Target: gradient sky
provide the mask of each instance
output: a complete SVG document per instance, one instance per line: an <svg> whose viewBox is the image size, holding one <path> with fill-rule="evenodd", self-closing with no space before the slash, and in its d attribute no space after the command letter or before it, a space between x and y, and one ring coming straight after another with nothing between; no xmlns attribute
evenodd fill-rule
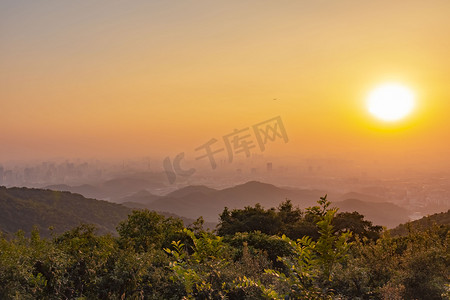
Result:
<svg viewBox="0 0 450 300"><path fill-rule="evenodd" d="M214 137L218 139L236 129L244 128L276 116L281 115L289 137L289 143L274 143L266 154L284 156L330 156L339 158L382 159L387 162L412 161L449 166L450 128L447 114L450 110L450 1L133 1L34 1L2 0L0 4L0 90L1 127L0 162L12 159L45 159L55 157L96 157L165 156L191 150ZM366 112L364 100L371 89L386 81L400 82L415 91L418 103L413 116L394 124L381 123Z"/></svg>

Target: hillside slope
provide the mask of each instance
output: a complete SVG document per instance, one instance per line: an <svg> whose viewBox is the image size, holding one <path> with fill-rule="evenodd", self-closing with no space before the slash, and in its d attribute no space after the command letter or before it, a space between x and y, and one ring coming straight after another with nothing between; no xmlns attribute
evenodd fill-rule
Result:
<svg viewBox="0 0 450 300"><path fill-rule="evenodd" d="M403 222L409 221L409 212L405 209L395 204L387 202L373 202L363 201L359 199L348 199L338 202L334 202L332 205L338 207L340 212L351 212L356 211L361 214L365 216L366 219L372 221L376 225L386 226L388 228L392 228Z"/></svg>
<svg viewBox="0 0 450 300"><path fill-rule="evenodd" d="M86 198L81 195L68 192L54 191L46 189L14 188L6 188L0 186L0 230L7 233L16 233L19 229L29 233L35 224L41 232L42 236L50 236L51 232L49 229L50 225L55 233L61 233L83 223L92 224L97 226L99 234L110 233L116 234L116 228L120 221L124 221L133 209L140 209L147 208L137 203L127 203L127 205L113 203L106 201ZM186 226L192 224L196 218L191 218L181 217L173 213L158 211L158 213L167 217L180 218ZM205 228L214 229L217 223L205 222Z"/></svg>
<svg viewBox="0 0 450 300"><path fill-rule="evenodd" d="M49 227L53 226L55 232L59 233L72 228L82 223L86 223L95 224L98 228L100 233L110 233L115 232L115 228L120 221L124 220L131 211L131 209L122 205L112 203L105 201L85 198L81 195L68 192L61 192L49 190L22 188L10 188L0 187L0 229L6 232L13 233L20 229L29 232L35 224L41 231L42 235L47 236L50 234Z"/></svg>
<svg viewBox="0 0 450 300"><path fill-rule="evenodd" d="M224 207L232 208L242 208L246 206L252 206L258 203L265 207L270 207L277 206L286 199L291 199L294 204L304 208L315 204L319 197L324 195L326 192L315 190L285 189L269 184L254 181L221 190L216 190L200 186L190 186L171 193L143 205L150 209L158 211L166 211L190 218L204 217L205 221L217 222L219 214L223 211Z"/></svg>
<svg viewBox="0 0 450 300"><path fill-rule="evenodd" d="M450 210L446 211L448 212L443 212L423 217L423 218L413 221L398 225L398 226L390 230L392 236L403 236L408 234L409 228L413 230L425 230L432 227L433 225L446 226L450 227Z"/></svg>
<svg viewBox="0 0 450 300"><path fill-rule="evenodd" d="M243 184L220 190L213 189L203 186L187 186L164 196L141 198L136 196L132 203L128 202L123 205L174 213L178 215L190 218L204 217L206 221L217 222L219 214L223 211L224 207L231 209L253 206L257 203L261 204L264 208L276 207L286 199L290 199L294 205L303 209L307 207L315 205L318 199L326 194L326 191L302 189L283 188L261 182L251 181ZM386 202L382 199L372 198L362 194L349 193L333 199L328 199L333 202L333 206L339 207L342 212L350 212L357 211L362 214L376 225L380 225L392 228L403 222L407 222L409 213L406 209L392 203ZM352 196L361 196L361 199L347 198Z"/></svg>

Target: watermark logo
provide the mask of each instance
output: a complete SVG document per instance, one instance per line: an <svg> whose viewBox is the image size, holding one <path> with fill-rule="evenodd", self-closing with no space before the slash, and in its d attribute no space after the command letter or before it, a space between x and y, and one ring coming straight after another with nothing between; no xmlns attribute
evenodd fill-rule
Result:
<svg viewBox="0 0 450 300"><path fill-rule="evenodd" d="M193 150L200 153L194 160L200 160L205 159L209 160L210 165L213 170L217 168L216 157L219 153L225 152L228 158L228 162L231 163L236 155L244 155L248 158L252 154L251 149L259 148L261 152L265 151L267 142L273 142L278 139L283 140L286 144L288 141L288 137L284 126L281 117L279 116L242 129L236 129L232 132L223 136L222 139L223 144L218 141L215 137L211 139ZM185 157L185 152L181 152L172 160L167 156L163 161L163 167L171 185L176 181L177 176L188 177L192 175L196 172L196 168L188 168L186 169L181 167L181 162Z"/></svg>

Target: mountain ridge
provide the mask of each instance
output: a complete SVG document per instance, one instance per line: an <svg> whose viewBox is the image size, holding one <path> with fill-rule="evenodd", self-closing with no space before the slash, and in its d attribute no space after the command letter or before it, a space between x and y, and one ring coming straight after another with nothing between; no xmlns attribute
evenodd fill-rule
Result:
<svg viewBox="0 0 450 300"><path fill-rule="evenodd" d="M136 207L130 207L120 204L107 201L88 198L76 193L67 192L44 189L20 187L15 187L7 188L0 185L0 230L8 234L11 234L21 230L29 233L35 225L38 228L43 236L49 236L53 233L61 233L81 224L92 224L96 226L100 234L110 233L111 234L116 234L116 228L119 223L127 218L128 216ZM194 219L183 217L170 212L156 211L166 217L175 217L179 218L184 222L186 226L194 222L196 218ZM209 223L205 222L205 227L211 228L215 228L215 223Z"/></svg>
<svg viewBox="0 0 450 300"><path fill-rule="evenodd" d="M195 218L201 215L206 221L215 222L218 220L218 216L223 210L225 206L231 209L254 205L258 203L267 208L273 207L278 205L286 199L290 199L294 205L298 206L303 209L310 206L316 205L316 201L321 197L325 195L325 191L313 189L304 189L286 188L278 187L272 184L255 181L250 181L245 183L222 189L215 189L204 186L193 185L184 187L146 203L140 202L140 207L145 207L153 210L170 212L190 218ZM335 197L339 200L330 199L332 203L342 211L346 211L350 212L357 211L365 215L367 219L373 222L377 225L382 225L391 228L409 220L409 212L405 209L392 203L384 201L384 199L357 193L348 193ZM350 196L361 195L363 199L375 200L373 201L366 201L359 199L346 199ZM128 206L133 204L127 203L123 204Z"/></svg>

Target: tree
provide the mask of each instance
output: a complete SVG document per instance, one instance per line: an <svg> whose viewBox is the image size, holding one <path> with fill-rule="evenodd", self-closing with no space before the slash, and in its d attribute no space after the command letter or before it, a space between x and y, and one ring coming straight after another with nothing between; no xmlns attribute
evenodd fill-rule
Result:
<svg viewBox="0 0 450 300"><path fill-rule="evenodd" d="M265 270L265 273L270 275L278 280L279 285L264 285L249 278L244 278L242 282L242 286L258 286L266 297L274 299L331 299L332 294L331 285L333 268L340 262L346 258L351 245L348 240L351 236L350 232L336 234L332 224L333 219L336 213L335 209L328 209L330 202L326 201L326 196L318 200L319 206L313 207L307 210L310 215L316 222L320 236L317 241L313 241L311 237L305 236L301 239L294 241L283 235L280 239L287 242L292 248L293 255L278 258L286 267L286 271L283 272L271 269Z"/></svg>
<svg viewBox="0 0 450 300"><path fill-rule="evenodd" d="M434 227L422 232L414 231L403 237L392 238L388 232L384 232L377 241L362 241L357 238L348 260L337 270L333 286L340 295L347 298L366 298L387 299L393 295L397 295L395 299L445 299L445 293L449 293L446 284L448 285L450 276L449 270L450 260L448 245L450 238L449 231L443 236L439 227Z"/></svg>
<svg viewBox="0 0 450 300"><path fill-rule="evenodd" d="M266 210L259 204L256 204L255 207L248 206L243 209L235 209L230 212L226 207L221 215L217 231L219 235L233 235L237 232L246 232L259 231L266 234L272 235L278 233L281 225L281 221L275 209L273 208Z"/></svg>
<svg viewBox="0 0 450 300"><path fill-rule="evenodd" d="M100 236L96 235L96 228L94 225L82 224L62 234L54 239L55 246L66 255L67 264L64 270L64 273L61 279L63 283L61 287L61 293L68 298L87 297L91 298L96 296L99 292L96 284L101 276L101 270L104 268L110 257L116 250L116 243L114 238L110 235Z"/></svg>
<svg viewBox="0 0 450 300"><path fill-rule="evenodd" d="M128 219L120 223L117 228L119 234L122 247L133 247L138 252L145 252L153 247L159 249L170 244L172 240L176 240L180 238L179 233L184 227L182 222L180 219L171 217L167 218L155 212L146 209L144 210L135 210L128 217Z"/></svg>
<svg viewBox="0 0 450 300"><path fill-rule="evenodd" d="M350 231L352 232L354 236L359 236L362 238L364 237L370 240L377 240L380 236L382 230L382 226L374 226L371 221L364 220L364 216L355 211L351 213L347 212L338 213L333 220L333 225L337 231L341 232Z"/></svg>

